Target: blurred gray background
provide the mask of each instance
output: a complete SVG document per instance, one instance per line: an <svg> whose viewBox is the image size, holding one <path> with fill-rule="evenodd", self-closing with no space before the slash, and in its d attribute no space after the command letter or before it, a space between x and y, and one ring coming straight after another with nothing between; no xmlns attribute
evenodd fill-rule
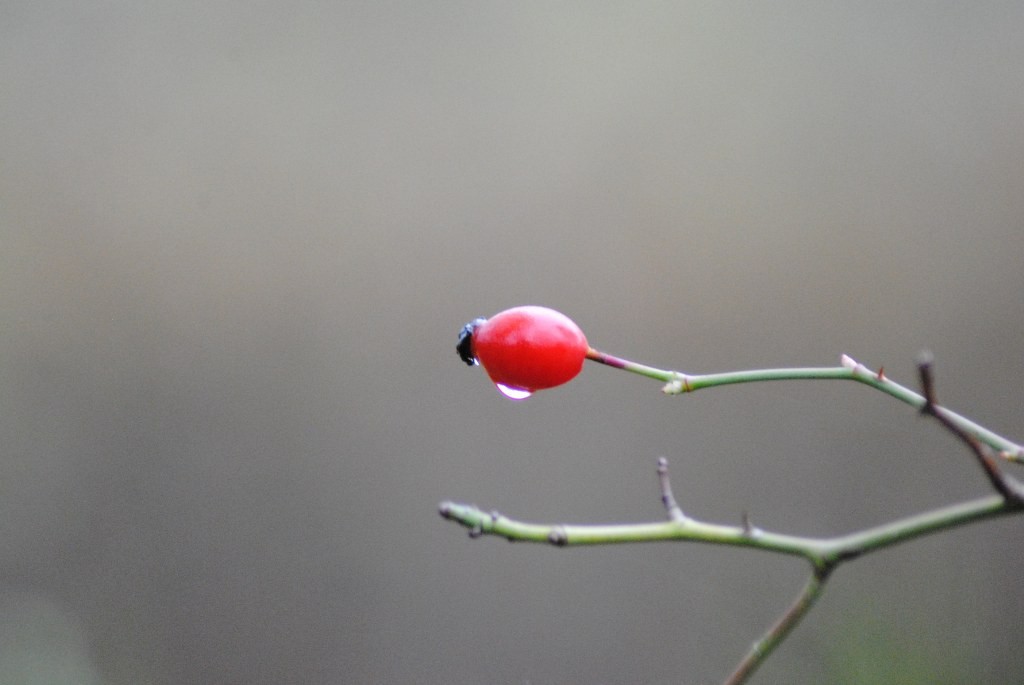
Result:
<svg viewBox="0 0 1024 685"><path fill-rule="evenodd" d="M953 440L897 402L857 384L794 383L726 388L666 399L657 383L589 363L573 383L515 404L454 354L456 332L467 321L518 304L547 304L575 318L595 346L642 362L694 372L837 363L842 352L913 386L915 353L934 350L941 400L994 429L1021 440L1024 320L1024 4L1008 3L633 3L5 2L0 22L0 682L104 685L198 683L717 683L805 582L802 561L744 550L678 544L561 550L468 537L435 513L439 500L456 499L534 521L600 522L660 519L654 460L669 456L682 508L698 518L737 524L745 510L761 528L808 535L834 535L989 491L983 475ZM1021 519L1011 517L914 542L842 566L819 604L754 682L1004 683L1021 681Z"/></svg>

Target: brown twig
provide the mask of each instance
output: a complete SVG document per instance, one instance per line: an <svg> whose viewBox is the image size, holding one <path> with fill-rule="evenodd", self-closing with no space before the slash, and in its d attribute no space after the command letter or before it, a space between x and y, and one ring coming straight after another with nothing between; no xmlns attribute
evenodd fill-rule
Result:
<svg viewBox="0 0 1024 685"><path fill-rule="evenodd" d="M933 417L948 431L964 443L973 453L995 490L1008 501L1024 506L1024 485L1003 472L999 467L997 457L993 450L947 417L944 410L937 402L935 394L935 383L932 369L934 361L933 355L928 351L924 351L919 354L917 364L925 403L921 408L922 413Z"/></svg>

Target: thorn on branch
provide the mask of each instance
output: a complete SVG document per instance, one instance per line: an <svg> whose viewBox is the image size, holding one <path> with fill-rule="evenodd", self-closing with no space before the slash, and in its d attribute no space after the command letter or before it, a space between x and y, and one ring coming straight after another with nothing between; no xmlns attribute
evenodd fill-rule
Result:
<svg viewBox="0 0 1024 685"><path fill-rule="evenodd" d="M993 450L979 440L976 436L965 430L949 419L937 402L933 372L934 357L930 351L924 350L918 356L917 363L922 391L926 403L921 408L922 414L933 417L948 431L968 446L994 488L1003 498L1020 506L1024 506L1024 486L1001 471Z"/></svg>

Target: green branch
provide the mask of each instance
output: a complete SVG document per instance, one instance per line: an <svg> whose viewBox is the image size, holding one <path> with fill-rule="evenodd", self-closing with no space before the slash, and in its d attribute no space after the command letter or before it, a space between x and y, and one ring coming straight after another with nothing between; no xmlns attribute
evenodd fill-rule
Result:
<svg viewBox="0 0 1024 685"><path fill-rule="evenodd" d="M828 568L815 570L793 603L771 628L753 645L734 671L725 682L725 685L740 685L745 682L763 662L768 655L772 653L791 632L814 604L821 593L832 569Z"/></svg>
<svg viewBox="0 0 1024 685"><path fill-rule="evenodd" d="M548 544L561 547L676 541L685 541L761 549L805 558L816 568L825 568L879 549L946 529L1017 512L1023 508L1020 502L994 494L965 502L946 506L854 533L828 538L816 538L769 532L749 525L735 526L702 522L689 517L683 519L630 524L545 524L520 521L493 511L486 512L474 506L444 501L439 507L442 516L467 528L473 538L487 535L518 541Z"/></svg>
<svg viewBox="0 0 1024 685"><path fill-rule="evenodd" d="M672 495L665 461L663 457L659 462L663 500L669 520L647 523L596 525L542 524L519 521L494 512L485 512L474 506L449 502L440 504L441 515L466 527L471 537L487 535L502 537L511 541L522 541L563 546L614 544L666 541L685 541L756 548L805 558L813 566L810 578L799 596L774 625L754 644L728 679L725 685L743 684L796 626L813 605L832 571L841 563L883 548L943 530L1021 511L1024 507L1024 500L995 494L962 503L950 505L853 533L829 538L813 538L769 532L751 526L746 517L742 526L705 523L684 515Z"/></svg>
<svg viewBox="0 0 1024 685"><path fill-rule="evenodd" d="M694 375L651 367L617 357L591 348L586 355L588 359L665 383L662 391L671 395L692 392L701 389L735 384L774 381L811 380L850 380L864 384L889 395L919 410L925 409L927 402L924 396L888 378L883 370L873 371L844 354L841 359L841 367L813 367L766 369ZM1024 462L1024 447L946 408L940 408L941 412L952 422L975 436L981 441L999 452L1002 458L1012 461Z"/></svg>

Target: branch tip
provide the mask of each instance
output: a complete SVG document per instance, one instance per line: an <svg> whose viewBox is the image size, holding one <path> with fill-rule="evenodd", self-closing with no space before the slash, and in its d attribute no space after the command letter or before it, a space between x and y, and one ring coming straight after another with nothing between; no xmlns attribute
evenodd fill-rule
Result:
<svg viewBox="0 0 1024 685"><path fill-rule="evenodd" d="M756 531L752 524L748 511L744 510L741 515L742 527L744 535L749 536L753 536Z"/></svg>
<svg viewBox="0 0 1024 685"><path fill-rule="evenodd" d="M921 408L921 413L928 415L936 415L935 409L937 404L935 392L933 370L934 357L929 350L924 350L917 355L917 365L922 393L925 401Z"/></svg>
<svg viewBox="0 0 1024 685"><path fill-rule="evenodd" d="M674 497L672 490L668 469L668 460L664 457L659 457L657 472L658 472L662 503L665 508L670 520L677 522L683 522L687 519Z"/></svg>

